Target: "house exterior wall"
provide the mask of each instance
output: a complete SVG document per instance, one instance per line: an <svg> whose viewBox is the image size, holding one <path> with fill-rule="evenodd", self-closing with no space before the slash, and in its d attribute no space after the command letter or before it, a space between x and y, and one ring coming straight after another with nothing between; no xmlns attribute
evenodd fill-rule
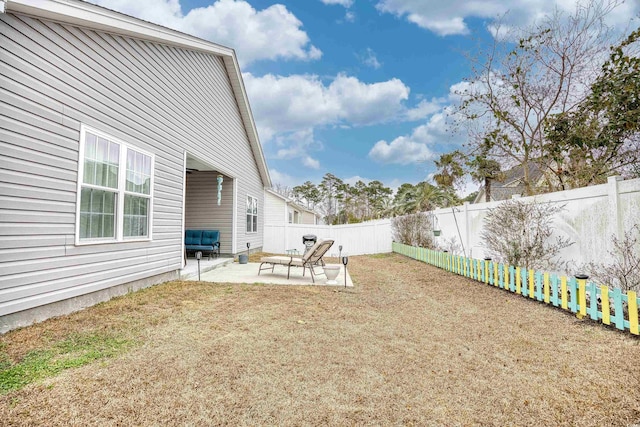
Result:
<svg viewBox="0 0 640 427"><path fill-rule="evenodd" d="M287 206L288 217L287 215L287 222L289 223L296 224L300 223L300 210L289 204Z"/></svg>
<svg viewBox="0 0 640 427"><path fill-rule="evenodd" d="M288 221L287 216L287 204L284 199L273 194L268 191L265 191L265 210L264 221L265 225L281 225Z"/></svg>
<svg viewBox="0 0 640 427"><path fill-rule="evenodd" d="M316 216L310 212L302 210L301 213L301 219L300 223L303 224L308 224L315 225L316 223Z"/></svg>
<svg viewBox="0 0 640 427"><path fill-rule="evenodd" d="M8 314L154 277L164 277L182 267L182 207L185 151L215 167L226 175L235 177L237 239L251 242L253 248L262 246L263 221L259 220L258 233L247 235L245 228L246 194L259 198L259 216L264 209L263 185L223 60L218 56L9 13L0 14L0 164L0 319ZM75 221L80 125L89 126L153 155L155 159L151 240L75 246Z"/></svg>

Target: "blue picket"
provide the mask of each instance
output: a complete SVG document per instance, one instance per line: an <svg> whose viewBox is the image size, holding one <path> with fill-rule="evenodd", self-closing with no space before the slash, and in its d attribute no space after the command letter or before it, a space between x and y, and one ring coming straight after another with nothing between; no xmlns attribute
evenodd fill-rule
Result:
<svg viewBox="0 0 640 427"><path fill-rule="evenodd" d="M559 292L558 285L559 283L557 275L553 275L550 277L551 291L551 302L554 306L558 307L559 305Z"/></svg>
<svg viewBox="0 0 640 427"><path fill-rule="evenodd" d="M509 273L510 277L509 282L510 290L511 292L515 292L515 267L513 266L509 266Z"/></svg>
<svg viewBox="0 0 640 427"><path fill-rule="evenodd" d="M526 297L529 296L528 275L527 270L523 268L521 270L521 289L522 295Z"/></svg>
<svg viewBox="0 0 640 427"><path fill-rule="evenodd" d="M571 312L575 313L578 311L577 294L577 282L575 278L576 277L571 277L568 282L568 288L570 293L569 304L569 308Z"/></svg>
<svg viewBox="0 0 640 427"><path fill-rule="evenodd" d="M538 301L542 301L543 299L542 286L542 273L541 273L537 271L534 273L535 281L535 296Z"/></svg>

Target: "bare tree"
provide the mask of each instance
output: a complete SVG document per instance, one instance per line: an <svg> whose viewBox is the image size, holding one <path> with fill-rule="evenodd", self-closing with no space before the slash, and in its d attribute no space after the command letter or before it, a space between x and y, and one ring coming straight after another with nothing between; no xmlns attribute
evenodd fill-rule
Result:
<svg viewBox="0 0 640 427"><path fill-rule="evenodd" d="M573 14L568 15L558 10L538 23L528 28L507 30L499 24L493 28L495 36L491 45L481 49L471 58L473 69L471 76L458 92L462 100L458 109L458 124L467 125L471 137L470 150L471 155L486 152L506 166L523 165L524 182L527 195L535 193L534 183L530 175L530 164L536 163L554 177L554 166L547 161L548 142L545 136L544 126L548 118L553 114L574 110L588 95L590 85L596 78L600 64L606 59L609 47L616 41L604 21L607 14L620 4L622 0L592 0L584 4L579 4ZM556 188L563 184L552 180L547 184Z"/></svg>

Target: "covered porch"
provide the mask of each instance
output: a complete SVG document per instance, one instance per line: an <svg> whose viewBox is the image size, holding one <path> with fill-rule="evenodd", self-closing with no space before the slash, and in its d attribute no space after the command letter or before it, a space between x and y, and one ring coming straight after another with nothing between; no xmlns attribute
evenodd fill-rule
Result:
<svg viewBox="0 0 640 427"><path fill-rule="evenodd" d="M184 240L185 230L195 230L218 231L219 235L219 250L209 259L209 253L204 252L200 263L201 272L210 270L220 265L233 260L235 232L234 225L234 214L236 207L234 192L235 179L217 168L186 152L185 161L184 216L182 235ZM180 273L181 278L197 276L197 262L194 251L185 249L184 266Z"/></svg>

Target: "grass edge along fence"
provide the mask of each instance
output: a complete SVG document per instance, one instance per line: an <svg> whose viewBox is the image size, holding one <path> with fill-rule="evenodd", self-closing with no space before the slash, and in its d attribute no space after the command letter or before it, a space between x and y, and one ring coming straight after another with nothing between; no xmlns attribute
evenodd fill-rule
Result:
<svg viewBox="0 0 640 427"><path fill-rule="evenodd" d="M640 335L638 308L640 299L635 291L628 291L624 293L618 288L611 289L604 285L599 286L594 283L570 277L551 275L549 273L523 269L519 267L509 266L488 260L483 260L392 242L392 251L453 273L527 297L574 313L581 319L588 316L593 320L612 326L622 331L626 330L635 335ZM628 307L628 319L624 317L624 305Z"/></svg>

